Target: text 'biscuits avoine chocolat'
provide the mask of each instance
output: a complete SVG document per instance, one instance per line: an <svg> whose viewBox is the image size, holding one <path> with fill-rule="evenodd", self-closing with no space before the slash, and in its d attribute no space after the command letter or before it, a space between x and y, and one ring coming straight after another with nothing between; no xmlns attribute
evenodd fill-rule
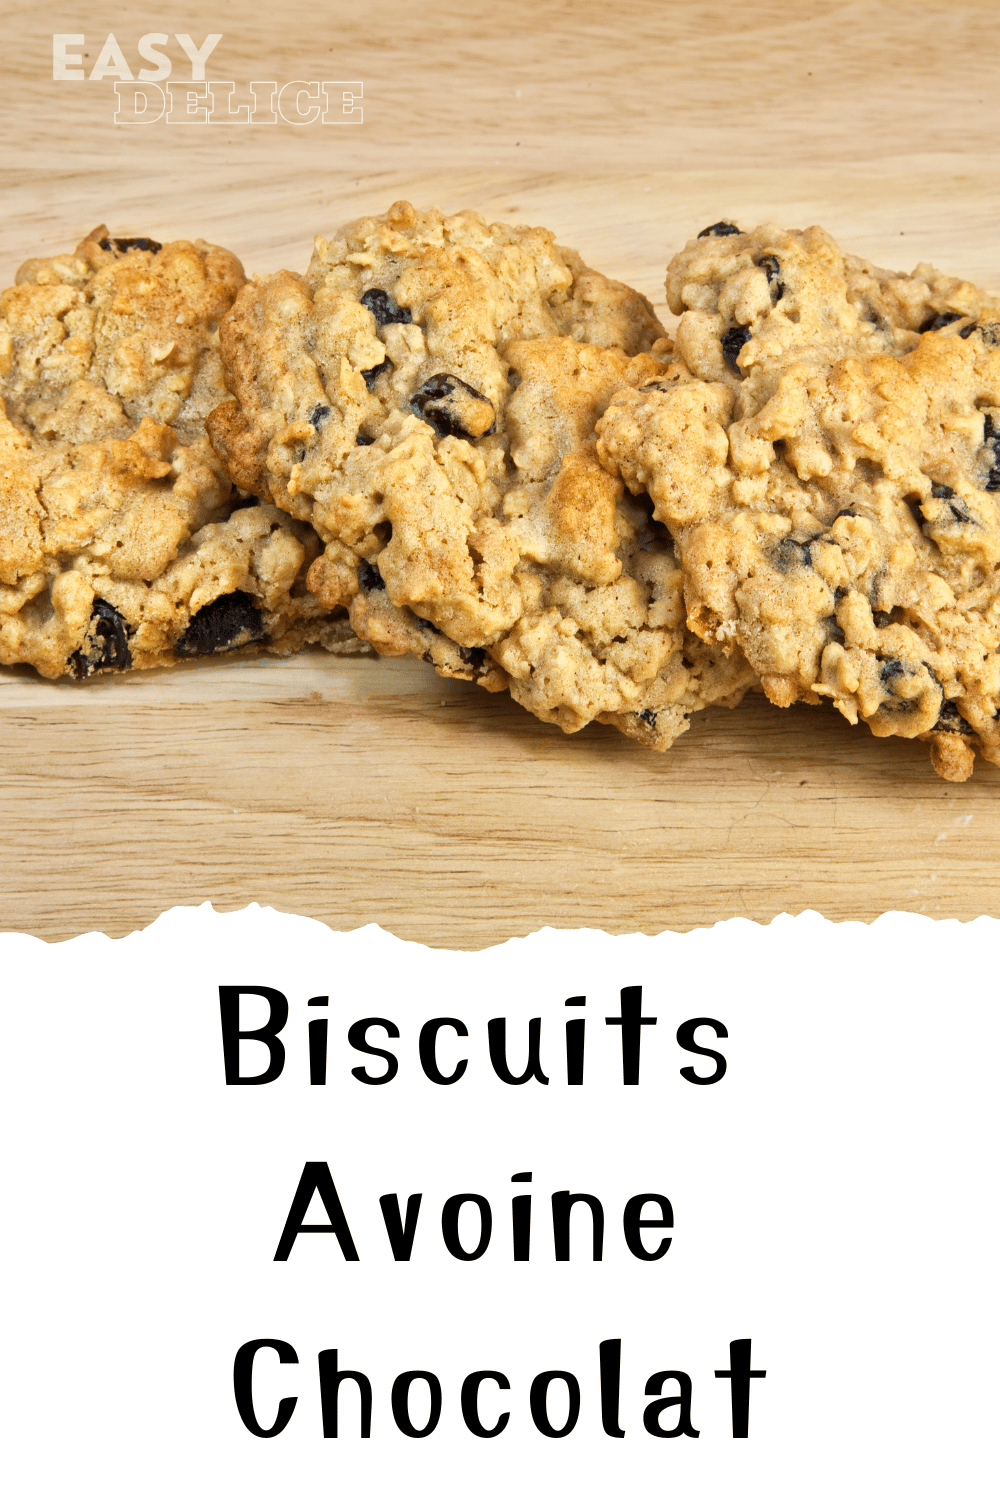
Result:
<svg viewBox="0 0 1000 1500"><path fill-rule="evenodd" d="M346 606L354 631L383 655L419 655L441 672L510 693L537 716L573 732L597 717L661 749L686 728L688 712L709 702L735 703L753 677L741 653L700 640L684 629L682 579L669 535L644 496L634 497L597 462L594 425L612 397L664 372L670 345L644 297L588 268L545 229L488 225L474 212L447 216L397 203L383 216L358 220L330 241L319 239L305 277L287 271L259 278L242 290L220 330L226 382L235 399L212 412L207 424L213 443L236 481L316 529L325 548L309 570L309 587L328 610Z"/></svg>

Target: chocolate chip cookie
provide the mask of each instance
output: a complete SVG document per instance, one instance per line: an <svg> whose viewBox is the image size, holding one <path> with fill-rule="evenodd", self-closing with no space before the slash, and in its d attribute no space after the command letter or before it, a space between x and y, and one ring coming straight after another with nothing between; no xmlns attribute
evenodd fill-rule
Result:
<svg viewBox="0 0 1000 1500"><path fill-rule="evenodd" d="M311 529L270 506L249 505L239 496L203 432L205 415L224 398L217 328L245 279L237 257L211 244L114 238L101 225L69 255L30 260L0 302L0 663L29 663L47 678L157 665L182 657L255 644L283 651L313 639L335 647L352 637L342 611L338 622L305 587L305 572L321 549Z"/></svg>
<svg viewBox="0 0 1000 1500"><path fill-rule="evenodd" d="M655 517L671 530L684 572L688 625L706 644L743 651L774 704L831 701L852 723L864 719L875 734L929 739L934 767L949 780L970 775L975 751L1000 764L1000 304L970 283L921 265L910 275L888 272L842 252L820 228L790 233L768 225L746 234L718 223L672 260L667 275L669 305L681 315L674 362L668 372L616 394L599 423L598 453L607 470L653 500Z"/></svg>
<svg viewBox="0 0 1000 1500"><path fill-rule="evenodd" d="M476 214L421 213L400 202L386 214L349 224L332 242L320 239L305 277L287 271L257 280L240 293L220 331L226 379L235 399L210 414L207 430L237 483L314 526L326 545L309 570L309 587L328 609L347 607L354 631L382 654L423 656L441 672L509 692L536 715L572 733L597 717L661 749L686 727L688 712L708 702L735 702L753 677L741 655L695 639L683 629L682 581L670 537L644 497L634 497L598 463L593 426L614 393L661 374L670 345L645 298L592 270L544 229L488 225Z"/></svg>

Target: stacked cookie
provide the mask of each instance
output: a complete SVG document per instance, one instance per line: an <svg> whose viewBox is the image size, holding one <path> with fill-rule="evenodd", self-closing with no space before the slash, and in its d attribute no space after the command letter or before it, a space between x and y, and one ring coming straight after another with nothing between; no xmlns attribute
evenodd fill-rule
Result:
<svg viewBox="0 0 1000 1500"><path fill-rule="evenodd" d="M713 225L671 262L666 279L670 306L680 314L675 361L666 377L614 397L598 426L600 460L632 489L652 497L655 518L669 528L684 572L688 625L706 642L743 651L774 704L831 702L852 724L864 720L875 735L927 739L936 771L958 782L971 774L975 751L1000 764L1000 306L972 285L920 265L910 277L886 272L841 251L822 229L790 234L770 225L745 234L725 223Z"/></svg>
<svg viewBox="0 0 1000 1500"><path fill-rule="evenodd" d="M69 255L27 261L0 305L0 663L30 662L44 677L86 677L98 670L148 667L254 642L281 653L315 641L335 650L352 637L347 623L334 617L305 587L306 570L321 548L313 531L272 506L246 507L204 433L206 416L226 396L217 329L246 278L234 254L202 242L113 239L101 225Z"/></svg>
<svg viewBox="0 0 1000 1500"><path fill-rule="evenodd" d="M737 700L752 676L740 652L702 642L685 630L682 580L669 534L597 457L595 424L613 396L665 374L670 345L644 297L588 268L545 230L488 226L475 214L420 213L400 202L385 216L357 221L331 242L319 240L305 278L285 272L259 279L240 293L221 333L227 380L235 399L210 414L208 430L237 484L314 526L325 547L307 574L310 589L329 610L346 609L355 633L382 654L421 656L443 674L478 681L490 691L506 689L535 714L572 732L597 718L662 749L674 741L694 707Z"/></svg>
<svg viewBox="0 0 1000 1500"><path fill-rule="evenodd" d="M153 665L225 649L293 650L306 644L422 657L444 675L473 680L571 732L597 718L658 749L670 745L697 707L734 703L757 682L775 704L827 701L877 734L927 738L940 774L964 780L977 750L1000 764L1000 515L1000 310L975 288L924 268L900 277L841 253L826 234L712 225L669 264L668 302L681 316L674 347L640 294L589 269L546 230L488 225L475 214L420 213L404 202L318 242L305 276L282 272L246 283L236 258L209 245L115 240L98 229L72 255L27 263L0 302L5 469L0 525L0 662L29 661L47 676Z"/></svg>

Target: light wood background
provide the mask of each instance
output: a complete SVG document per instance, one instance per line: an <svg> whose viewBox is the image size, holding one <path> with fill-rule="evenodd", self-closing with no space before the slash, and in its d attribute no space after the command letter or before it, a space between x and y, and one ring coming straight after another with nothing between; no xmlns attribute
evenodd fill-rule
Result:
<svg viewBox="0 0 1000 1500"><path fill-rule="evenodd" d="M593 264L642 288L665 314L661 280L668 255L713 219L824 224L850 248L903 270L924 259L1000 287L1000 72L995 3L688 3L537 0L285 8L225 2L211 6L7 6L0 14L4 156L0 275L7 285L22 258L69 248L95 223L164 238L201 235L235 249L250 270L306 266L312 235L398 198L551 226ZM58 940L96 927L116 937L151 921L168 906L210 900L221 910L256 901L347 928L375 920L398 935L438 946L479 947L547 925L652 932L815 908L831 918L869 920L892 907L943 917L999 916L1000 772L982 763L963 787L939 781L921 744L876 740L821 709L776 710L754 697L735 711L706 711L666 756L651 755L599 725L569 739L502 699L438 679L424 664L306 657L289 663L212 661L134 677L48 685L21 668L0 673L0 926ZM114 127L112 83L51 81L51 33L85 33L89 69L111 30L136 71L138 37L159 29L222 36L207 75L227 79L361 78L365 88L362 127ZM190 73L171 39L175 83Z"/></svg>

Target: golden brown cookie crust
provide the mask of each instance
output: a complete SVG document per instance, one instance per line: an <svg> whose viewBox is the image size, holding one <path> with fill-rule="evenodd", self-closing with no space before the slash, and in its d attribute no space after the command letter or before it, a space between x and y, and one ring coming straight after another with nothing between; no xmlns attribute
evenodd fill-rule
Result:
<svg viewBox="0 0 1000 1500"><path fill-rule="evenodd" d="M313 531L271 506L243 508L204 432L204 416L224 398L217 327L246 278L231 252L202 242L112 238L101 225L70 254L27 261L0 301L0 663L29 663L47 678L153 666L205 652L255 645L283 651L311 639L337 647L351 635L305 588L305 574L321 547Z"/></svg>
<svg viewBox="0 0 1000 1500"><path fill-rule="evenodd" d="M306 277L285 271L248 285L221 328L226 378L235 398L209 417L209 432L238 482L315 526L326 547L309 572L309 586L327 607L347 606L354 629L381 653L423 656L441 672L509 691L534 714L573 732L598 717L663 748L686 726L686 713L710 701L734 700L753 678L743 659L701 647L686 660L680 576L670 538L597 460L593 427L613 394L661 372L669 345L645 298L589 269L546 230L490 225L471 212L448 217L397 204L384 216L357 221L331 242L319 240Z"/></svg>
<svg viewBox="0 0 1000 1500"><path fill-rule="evenodd" d="M935 768L952 780L970 773L974 749L1000 763L1000 455L1000 308L973 285L922 266L909 278L842 254L824 231L787 232L766 226L749 234L715 235L689 244L668 269L668 296L681 317L675 365L661 379L616 395L599 425L600 460L634 490L647 491L676 542L684 571L688 624L703 640L744 651L773 703L831 701L852 722L864 719L876 735L930 738Z"/></svg>
<svg viewBox="0 0 1000 1500"><path fill-rule="evenodd" d="M202 242L178 241L161 245L149 239L114 239L103 225L91 232L72 254L29 260L18 271L15 284L0 295L0 372L3 396L9 416L31 435L46 441L75 443L127 437L144 417L172 427L183 442L194 442L203 432L205 417L223 396L217 326L245 281L241 263L230 251Z"/></svg>

